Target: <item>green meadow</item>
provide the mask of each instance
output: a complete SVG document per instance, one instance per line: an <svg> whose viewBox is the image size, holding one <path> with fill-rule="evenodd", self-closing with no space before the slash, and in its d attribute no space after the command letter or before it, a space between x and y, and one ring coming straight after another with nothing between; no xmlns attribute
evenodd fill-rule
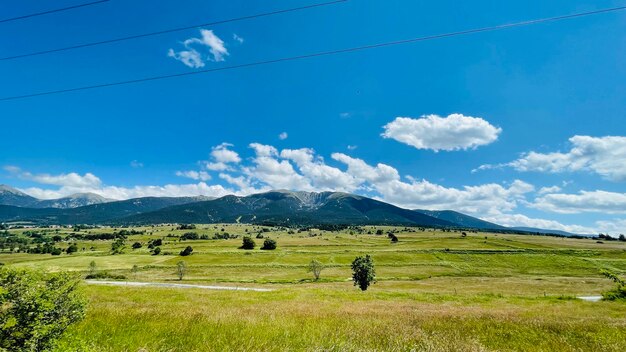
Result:
<svg viewBox="0 0 626 352"><path fill-rule="evenodd" d="M172 283L270 289L266 292L219 290L192 288L113 286L85 283L82 288L89 300L86 320L68 329L58 349L62 351L282 351L286 350L335 351L626 351L626 301L587 302L575 297L595 296L615 286L600 274L603 269L626 276L626 242L507 234L446 232L440 230L397 227L364 227L333 232L314 229L289 233L287 229L238 224L198 225L194 230L179 230L174 226L133 228L143 233L128 236L123 254L111 255L112 240L76 241L78 253L58 255L1 252L0 259L5 265L57 271L62 270L79 271L87 276L92 260L98 272L125 276L128 282ZM350 264L356 256L370 254L374 259L377 282L363 292L352 285ZM181 240L179 236L188 232L209 236L228 233L239 238L229 239ZM306 270L313 259L325 265L318 281ZM273 250L260 250L264 239L255 238L258 233L276 240L279 248ZM243 235L251 235L258 245L254 250L239 250ZM147 244L154 239L162 239L161 254L153 256ZM113 233L118 228L81 229L82 234ZM392 243L386 235L375 235L378 229L394 232L400 241ZM187 270L181 282L177 275L177 262L186 262ZM72 229L45 229L52 235L70 236ZM193 255L182 257L178 252L192 245ZM55 245L64 249L70 244L65 240ZM22 233L30 229L13 229L11 233ZM142 248L132 249L134 242L142 243Z"/></svg>

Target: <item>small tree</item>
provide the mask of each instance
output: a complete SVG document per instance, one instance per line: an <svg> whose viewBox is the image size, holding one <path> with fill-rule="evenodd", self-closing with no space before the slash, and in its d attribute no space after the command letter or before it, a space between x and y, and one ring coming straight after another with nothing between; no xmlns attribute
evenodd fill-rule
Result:
<svg viewBox="0 0 626 352"><path fill-rule="evenodd" d="M187 269L186 264L184 261L179 261L177 264L177 274L180 281L182 281L184 277L186 274Z"/></svg>
<svg viewBox="0 0 626 352"><path fill-rule="evenodd" d="M262 246L261 249L264 250L273 250L277 248L277 243L275 240L268 238L264 240L263 248Z"/></svg>
<svg viewBox="0 0 626 352"><path fill-rule="evenodd" d="M309 264L308 268L308 272L314 273L313 274L316 281L319 280L321 272L324 268L324 265L320 262L316 260L312 260Z"/></svg>
<svg viewBox="0 0 626 352"><path fill-rule="evenodd" d="M113 242L111 246L111 254L122 254L125 247L125 242L124 238L119 238Z"/></svg>
<svg viewBox="0 0 626 352"><path fill-rule="evenodd" d="M133 243L132 247L133 249L137 249L142 248L142 244L140 242L137 242Z"/></svg>
<svg viewBox="0 0 626 352"><path fill-rule="evenodd" d="M182 256L188 256L192 254L193 250L194 249L190 246L187 246L184 250L179 253L181 257Z"/></svg>
<svg viewBox="0 0 626 352"><path fill-rule="evenodd" d="M15 269L1 268L0 273L0 326L0 351L46 351L51 349L69 326L83 319L86 304L86 300L78 288L81 278L75 273L62 272L54 273L46 273L21 269Z"/></svg>
<svg viewBox="0 0 626 352"><path fill-rule="evenodd" d="M154 255L159 255L161 253L161 249L160 247L156 247L155 249L154 247L153 254Z"/></svg>
<svg viewBox="0 0 626 352"><path fill-rule="evenodd" d="M372 282L375 282L375 275L374 264L372 259L369 254L364 257L362 256L357 257L352 263L351 268L352 266L354 286L357 286L357 284L362 291L368 290L367 289Z"/></svg>
<svg viewBox="0 0 626 352"><path fill-rule="evenodd" d="M242 249L251 250L255 248L256 244L254 240L249 236L244 236L243 239L242 245L240 248Z"/></svg>
<svg viewBox="0 0 626 352"><path fill-rule="evenodd" d="M139 273L139 269L138 265L135 264L131 269L131 273L132 273L134 278L136 279L137 275L138 271Z"/></svg>
<svg viewBox="0 0 626 352"><path fill-rule="evenodd" d="M92 260L89 265L89 275L93 275L95 274L97 270L97 266L95 261Z"/></svg>

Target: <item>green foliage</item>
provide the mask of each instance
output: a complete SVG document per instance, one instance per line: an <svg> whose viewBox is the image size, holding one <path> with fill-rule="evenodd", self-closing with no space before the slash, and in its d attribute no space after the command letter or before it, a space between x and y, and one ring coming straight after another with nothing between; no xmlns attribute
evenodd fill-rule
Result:
<svg viewBox="0 0 626 352"><path fill-rule="evenodd" d="M161 248L159 247L155 247L152 253L154 254L152 255L159 255L161 252Z"/></svg>
<svg viewBox="0 0 626 352"><path fill-rule="evenodd" d="M97 265L95 261L91 261L89 265L89 275L92 275L96 273L97 271Z"/></svg>
<svg viewBox="0 0 626 352"><path fill-rule="evenodd" d="M137 249L142 248L142 244L140 242L137 242L133 243L132 247L133 249Z"/></svg>
<svg viewBox="0 0 626 352"><path fill-rule="evenodd" d="M54 347L56 342L70 325L84 318L86 301L82 294L78 289L80 278L75 274L66 272L48 273L17 269L1 268L0 273L0 325L0 350L5 349L9 351L47 351Z"/></svg>
<svg viewBox="0 0 626 352"><path fill-rule="evenodd" d="M183 261L179 261L177 264L177 273L179 280L181 280L182 281L187 271L186 263Z"/></svg>
<svg viewBox="0 0 626 352"><path fill-rule="evenodd" d="M244 236L242 242L242 246L240 247L241 249L250 250L254 249L256 245L255 241L249 236Z"/></svg>
<svg viewBox="0 0 626 352"><path fill-rule="evenodd" d="M115 255L116 254L122 254L125 248L125 239L123 238L118 238L112 243L111 248L111 254Z"/></svg>
<svg viewBox="0 0 626 352"><path fill-rule="evenodd" d="M355 258L351 265L353 273L352 278L353 276L354 285L359 287L362 291L367 290L371 283L375 281L375 273L374 264L372 259L369 254L368 255Z"/></svg>
<svg viewBox="0 0 626 352"><path fill-rule="evenodd" d="M76 252L78 251L78 247L75 243L71 243L66 250L67 255L68 254L71 254Z"/></svg>
<svg viewBox="0 0 626 352"><path fill-rule="evenodd" d="M106 279L121 280L125 280L128 278L124 275L120 274L113 274L106 271L100 271L102 272L97 272L93 274L89 274L85 276L85 279L91 280L94 279Z"/></svg>
<svg viewBox="0 0 626 352"><path fill-rule="evenodd" d="M316 260L313 260L309 263L308 268L308 272L309 272L313 273L315 280L319 280L321 272L324 268L324 265L320 262Z"/></svg>
<svg viewBox="0 0 626 352"><path fill-rule="evenodd" d="M276 240L268 238L266 239L265 239L262 247L260 248L263 250L273 250L277 248L277 244Z"/></svg>
<svg viewBox="0 0 626 352"><path fill-rule="evenodd" d="M199 235L195 232L188 232L184 234L179 238L182 240L197 240L199 239Z"/></svg>
<svg viewBox="0 0 626 352"><path fill-rule="evenodd" d="M626 300L626 282L619 277L615 274L607 270L602 270L602 274L616 283L616 287L614 289L607 291L602 294L604 300Z"/></svg>
<svg viewBox="0 0 626 352"><path fill-rule="evenodd" d="M180 256L188 256L192 254L193 250L194 249L190 246L188 246L178 254L180 254Z"/></svg>

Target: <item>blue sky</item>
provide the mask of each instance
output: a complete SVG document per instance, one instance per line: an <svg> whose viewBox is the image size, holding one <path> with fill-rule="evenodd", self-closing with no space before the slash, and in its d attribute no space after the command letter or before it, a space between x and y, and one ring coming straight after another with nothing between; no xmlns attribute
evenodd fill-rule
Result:
<svg viewBox="0 0 626 352"><path fill-rule="evenodd" d="M143 195L244 194L275 188L347 191L371 196L408 208L454 209L507 225L545 227L581 232L595 231L626 232L626 59L626 10L565 21L248 68L101 89L1 102L0 181L39 197L55 197L86 190L119 199ZM624 5L625 1L439 1L435 2L351 0L337 5L195 29L119 43L0 62L0 97L226 66ZM114 1L70 11L0 24L0 56L12 55L311 4L314 1ZM80 2L27 0L0 4L2 19ZM196 58L186 65L180 55Z"/></svg>

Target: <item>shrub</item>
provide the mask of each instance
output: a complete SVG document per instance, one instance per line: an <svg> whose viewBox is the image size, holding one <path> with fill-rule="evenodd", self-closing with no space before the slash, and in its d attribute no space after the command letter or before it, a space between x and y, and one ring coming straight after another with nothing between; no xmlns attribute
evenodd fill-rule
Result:
<svg viewBox="0 0 626 352"><path fill-rule="evenodd" d="M354 285L359 287L362 291L367 290L371 283L375 281L375 275L374 264L372 259L369 254L364 257L359 256L352 262L351 266L353 273L353 277Z"/></svg>
<svg viewBox="0 0 626 352"><path fill-rule="evenodd" d="M258 233L256 236L257 239L263 239L264 237L265 236L261 233Z"/></svg>
<svg viewBox="0 0 626 352"><path fill-rule="evenodd" d="M263 250L273 250L277 248L277 243L275 240L268 238L264 240L263 247L260 248Z"/></svg>
<svg viewBox="0 0 626 352"><path fill-rule="evenodd" d="M255 248L256 244L254 240L249 236L244 236L243 239L241 249L251 250Z"/></svg>
<svg viewBox="0 0 626 352"><path fill-rule="evenodd" d="M85 314L86 300L78 289L80 277L73 273L64 272L52 273L46 273L20 269L12 269L2 268L0 272L0 335L0 350L13 351L42 351L51 349L69 326L83 319Z"/></svg>
<svg viewBox="0 0 626 352"><path fill-rule="evenodd" d="M161 248L159 247L155 247L153 251L153 255L159 255L161 252Z"/></svg>
<svg viewBox="0 0 626 352"><path fill-rule="evenodd" d="M67 249L66 248L66 253L69 254L70 254L74 253L78 251L78 246L74 243L70 245L69 245Z"/></svg>
<svg viewBox="0 0 626 352"><path fill-rule="evenodd" d="M109 273L105 271L101 271L94 274L90 274L85 276L85 279L107 279L120 280L124 280L128 278L124 275L120 274L115 274Z"/></svg>
<svg viewBox="0 0 626 352"><path fill-rule="evenodd" d="M124 238L119 238L113 242L111 246L111 254L115 255L116 254L122 254L125 247L125 242Z"/></svg>
<svg viewBox="0 0 626 352"><path fill-rule="evenodd" d="M313 273L315 280L319 280L320 275L322 270L324 269L324 265L320 262L316 260L312 260L309 264L308 268L308 272L309 272Z"/></svg>
<svg viewBox="0 0 626 352"><path fill-rule="evenodd" d="M180 254L180 256L188 256L192 254L193 250L194 249L190 246L188 246L178 254Z"/></svg>
<svg viewBox="0 0 626 352"><path fill-rule="evenodd" d="M388 233L388 238L390 238L392 243L394 243L398 242L398 240L397 236L394 236L396 235L392 233Z"/></svg>
<svg viewBox="0 0 626 352"><path fill-rule="evenodd" d="M60 248L56 248L56 247L52 249L50 253L55 256L60 255L62 254L62 250Z"/></svg>
<svg viewBox="0 0 626 352"><path fill-rule="evenodd" d="M142 247L142 244L139 242L135 242L134 244L133 242L132 248L134 249L138 249Z"/></svg>

